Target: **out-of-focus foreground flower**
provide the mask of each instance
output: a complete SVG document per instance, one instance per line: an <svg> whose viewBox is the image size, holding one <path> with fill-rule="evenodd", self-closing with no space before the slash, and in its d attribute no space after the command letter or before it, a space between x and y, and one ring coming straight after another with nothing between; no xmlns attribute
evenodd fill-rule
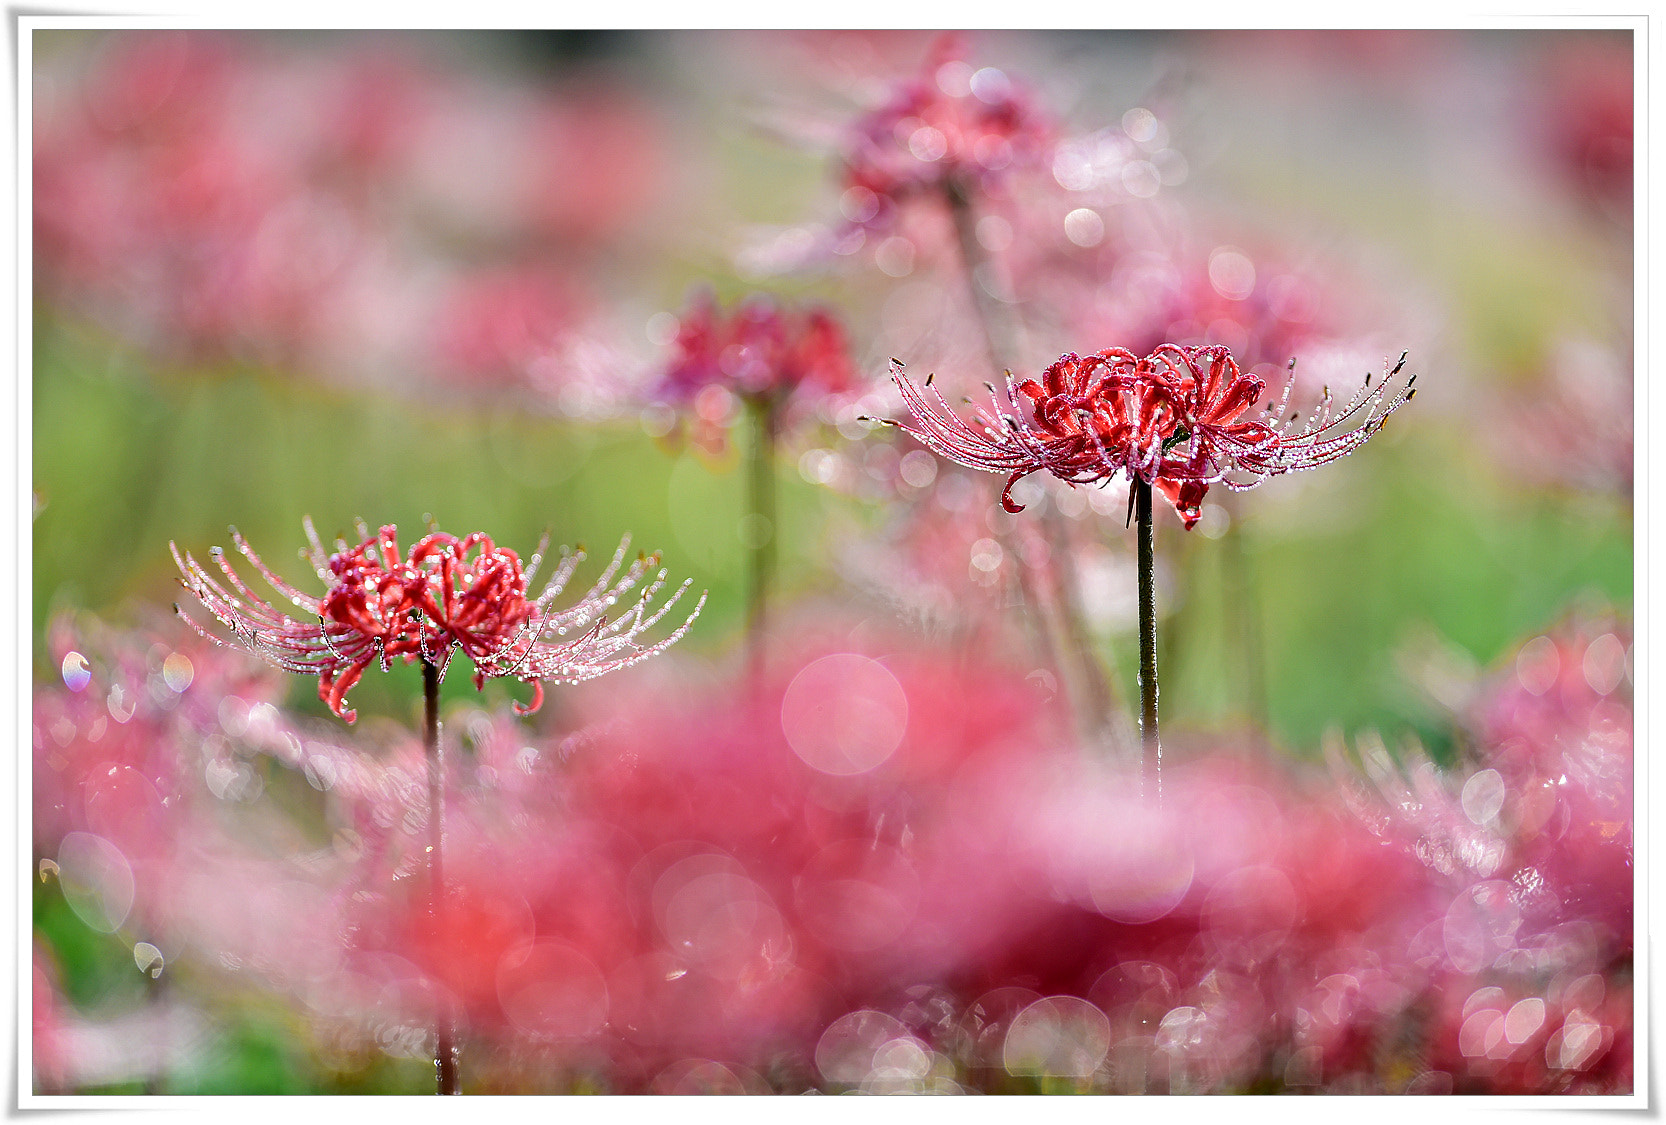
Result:
<svg viewBox="0 0 1666 1125"><path fill-rule="evenodd" d="M1519 660L1531 700L1494 697L1512 722L1489 728L1469 776L1378 807L1358 782L1333 790L1229 750L1199 751L1170 770L1165 805L1143 803L1131 776L1084 759L1011 670L908 647L856 645L823 627L738 703L703 682L628 683L581 701L573 734L548 736L479 710L453 716L470 752L452 758L447 913L438 930L428 923L418 885L425 837L422 748L408 736L368 757L300 736L251 737L253 708L222 703L155 743L145 777L174 791L148 813L182 859L160 868L110 815L98 770L75 782L52 759L91 742L91 721L36 725L43 783L87 810L36 840L93 918L127 888L162 908L101 922L165 951L186 931L225 955L224 968L283 990L303 1009L334 1058L428 1057L435 1005L454 1006L469 1054L470 1089L763 1092L768 1090L1190 1092L1306 1089L1358 1093L1611 1091L1630 1088L1629 899L1579 893L1629 879L1628 816L1607 779L1624 757L1604 732L1630 715L1612 684L1614 633L1590 640L1557 667L1598 678L1582 692L1543 673L1540 644ZM306 774L336 839L326 850L259 864L210 847L213 804L281 830L273 783L226 789L227 777L260 778L262 756ZM1570 766L1538 828L1535 783L1518 769L1528 745L1609 765ZM308 941L254 940L268 909L306 902ZM160 655L157 702L196 715L177 654ZM89 700L85 664L66 658L66 686L41 692L42 715ZM1448 810L1505 843L1451 846ZM39 1016L73 1030L86 1019L61 1002ZM235 776L203 752L236 738ZM233 655L204 646L200 674ZM231 865L212 905L198 892ZM117 729L98 697L105 739Z"/></svg>

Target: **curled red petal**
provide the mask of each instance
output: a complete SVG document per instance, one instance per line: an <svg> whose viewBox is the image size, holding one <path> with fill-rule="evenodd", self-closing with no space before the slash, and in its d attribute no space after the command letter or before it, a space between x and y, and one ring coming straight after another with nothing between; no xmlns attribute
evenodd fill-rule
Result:
<svg viewBox="0 0 1666 1125"><path fill-rule="evenodd" d="M1199 520L1201 513L1201 504L1209 486L1199 480L1186 480L1178 481L1166 478L1159 478L1155 485L1174 507L1182 519L1186 529L1190 530Z"/></svg>
<svg viewBox="0 0 1666 1125"><path fill-rule="evenodd" d="M530 715L535 713L541 708L544 698L544 688L541 680L531 679L534 690L531 701L527 704L523 705L517 701L513 703L513 709L517 715Z"/></svg>
<svg viewBox="0 0 1666 1125"><path fill-rule="evenodd" d="M320 698L334 714L350 725L356 721L356 710L345 709L345 695L360 679L367 665L361 661L348 666L337 678L333 671L325 671L320 677Z"/></svg>
<svg viewBox="0 0 1666 1125"><path fill-rule="evenodd" d="M1025 506L1016 502L1011 496L1011 491L1018 481L1033 470L1026 469L1013 473L1010 477L1002 491L1000 499L1003 508L1007 513L1016 514L1022 512Z"/></svg>

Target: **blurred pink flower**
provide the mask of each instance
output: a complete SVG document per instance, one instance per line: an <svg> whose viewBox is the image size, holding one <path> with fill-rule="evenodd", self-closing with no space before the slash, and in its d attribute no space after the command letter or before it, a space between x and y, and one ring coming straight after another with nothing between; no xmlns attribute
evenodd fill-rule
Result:
<svg viewBox="0 0 1666 1125"><path fill-rule="evenodd" d="M765 295L755 294L725 316L710 293L698 293L679 319L673 356L661 383L661 393L673 400L686 401L708 386L721 387L740 397L778 398L817 397L844 393L854 388L857 377L842 327L829 311L817 307L799 311L784 308Z"/></svg>
<svg viewBox="0 0 1666 1125"><path fill-rule="evenodd" d="M174 360L251 360L327 377L404 379L432 364L434 324L449 322L442 360L469 375L494 376L548 354L551 337L569 331L575 319L567 295L504 282L497 309L463 296L461 308L434 307L478 269L491 277L492 263L537 261L552 271L595 254L631 227L666 182L660 127L646 101L594 74L570 91L550 91L527 81L471 80L462 66L432 63L406 42L360 37L299 52L260 34L138 33L110 36L97 51L69 51L46 62L34 111L34 223L39 289L58 308L91 318Z"/></svg>
<svg viewBox="0 0 1666 1125"><path fill-rule="evenodd" d="M528 127L527 150L532 166L532 188L524 203L527 226L545 237L594 247L642 225L667 189L672 170L667 157L663 127L652 105L618 84L593 75L579 87L543 102Z"/></svg>
<svg viewBox="0 0 1666 1125"><path fill-rule="evenodd" d="M51 954L37 939L32 950L31 1021L29 1049L32 1072L30 1088L36 1094L55 1094L69 1091L72 1058L66 1033L65 1004L58 986L59 973Z"/></svg>
<svg viewBox="0 0 1666 1125"><path fill-rule="evenodd" d="M510 268L485 271L459 278L438 314L434 330L441 361L463 374L487 381L523 381L535 361L557 350L589 310L583 292L573 279L547 269Z"/></svg>
<svg viewBox="0 0 1666 1125"><path fill-rule="evenodd" d="M1632 219L1634 144L1634 67L1632 38L1626 34L1598 34L1559 40L1543 62L1542 85L1537 92L1544 100L1539 140L1565 183L1606 216L1629 229Z"/></svg>
<svg viewBox="0 0 1666 1125"><path fill-rule="evenodd" d="M1475 720L1482 743L1484 771L1476 771L1465 784L1467 816L1504 835L1511 848L1500 875L1514 867L1525 922L1542 928L1571 918L1602 922L1616 948L1630 948L1633 910L1633 718L1630 700L1630 632L1612 621L1574 620L1521 646L1512 669L1500 676L1478 705Z"/></svg>
<svg viewBox="0 0 1666 1125"><path fill-rule="evenodd" d="M534 685L534 697L520 712L534 712L543 700L543 679L574 683L637 663L664 650L684 635L704 604L704 594L690 617L664 640L643 647L635 639L658 622L688 588L690 580L650 614L649 605L666 580L663 570L643 588L634 607L610 622L606 613L658 563L658 556L638 556L615 583L629 540L623 541L597 583L568 609L551 608L585 555L565 552L544 591L528 601L526 585L542 560L543 543L524 572L518 556L477 531L461 539L436 531L422 538L402 561L395 527L387 525L352 549L339 540L336 553L327 555L308 518L309 559L328 588L322 599L304 594L270 571L233 528L235 546L281 596L318 619L315 623L294 620L256 596L232 570L218 547L210 553L235 593L225 589L191 557L170 544L185 587L229 630L239 646L287 671L320 677L319 698L350 724L357 712L345 709L345 695L374 661L386 671L393 657L436 664L443 676L454 650L462 649L474 664L477 689L487 678L508 676ZM204 637L222 643L176 606L176 611Z"/></svg>
<svg viewBox="0 0 1666 1125"><path fill-rule="evenodd" d="M1629 495L1633 488L1635 432L1633 413L1633 373L1627 349L1604 346L1590 340L1568 339L1557 342L1545 367L1529 375L1521 391L1511 396L1500 426L1489 431L1498 454L1512 473L1541 484Z"/></svg>
<svg viewBox="0 0 1666 1125"><path fill-rule="evenodd" d="M890 225L898 208L911 198L927 193L956 193L965 199L986 194L1013 170L1040 162L1053 135L1052 123L1032 104L1032 96L995 67L975 70L964 61L964 46L957 36L943 35L931 46L921 74L895 83L884 103L852 124L842 159L846 184L843 210L858 226Z"/></svg>

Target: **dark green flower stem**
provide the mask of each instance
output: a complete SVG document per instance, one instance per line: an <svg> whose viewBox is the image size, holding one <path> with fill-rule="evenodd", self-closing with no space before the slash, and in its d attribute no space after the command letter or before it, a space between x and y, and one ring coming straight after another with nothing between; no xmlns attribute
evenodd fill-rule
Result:
<svg viewBox="0 0 1666 1125"><path fill-rule="evenodd" d="M1158 681L1156 651L1154 528L1151 485L1142 478L1136 477L1133 484L1137 533L1138 601L1140 657L1139 672L1142 772L1145 790L1161 800L1161 754L1158 730Z"/></svg>
<svg viewBox="0 0 1666 1125"><path fill-rule="evenodd" d="M749 556L748 616L747 620L748 660L754 679L761 674L764 662L768 596L775 570L776 510L775 449L778 429L778 405L775 395L767 394L747 396L746 407L751 424L747 488L748 527L745 532Z"/></svg>
<svg viewBox="0 0 1666 1125"><path fill-rule="evenodd" d="M429 912L437 947L443 948L445 895L443 858L444 816L444 763L438 716L439 686L439 667L425 658L422 663L424 683L424 740L428 769L429 793ZM457 1049L449 999L442 994L436 1014L436 1094L460 1094Z"/></svg>

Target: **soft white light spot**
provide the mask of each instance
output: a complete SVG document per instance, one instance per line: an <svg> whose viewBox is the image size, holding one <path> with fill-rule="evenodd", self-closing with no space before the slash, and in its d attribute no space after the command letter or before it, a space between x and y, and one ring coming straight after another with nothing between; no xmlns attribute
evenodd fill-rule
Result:
<svg viewBox="0 0 1666 1125"><path fill-rule="evenodd" d="M1121 178L1124 190L1137 198L1149 198L1155 196L1161 187L1161 176L1153 164L1145 160L1134 160L1122 167Z"/></svg>
<svg viewBox="0 0 1666 1125"><path fill-rule="evenodd" d="M929 163L941 160L948 150L947 139L941 131L931 126L922 126L914 131L909 137L908 146L910 153L918 160Z"/></svg>
<svg viewBox="0 0 1666 1125"><path fill-rule="evenodd" d="M986 249L994 253L1004 252L1012 243L1014 235L1012 226L1006 219L998 215L987 215L978 221L976 231L978 242Z"/></svg>
<svg viewBox="0 0 1666 1125"><path fill-rule="evenodd" d="M1534 695L1542 695L1554 685L1560 673L1560 658L1555 644L1548 636L1539 636L1523 645L1517 656L1516 671L1518 680L1525 689Z"/></svg>
<svg viewBox="0 0 1666 1125"><path fill-rule="evenodd" d="M972 545L970 559L972 567L985 573L992 573L1000 567L1003 559L1002 547L995 540L988 538L981 538Z"/></svg>
<svg viewBox="0 0 1666 1125"><path fill-rule="evenodd" d="M915 258L915 247L911 241L901 236L893 236L884 240L875 251L875 261L882 272L892 277L904 277L912 272Z"/></svg>
<svg viewBox="0 0 1666 1125"><path fill-rule="evenodd" d="M496 991L504 1014L517 1029L534 1037L571 1040L589 1036L604 1027L609 1009L608 991L602 974L584 954L571 945L557 941L540 941L528 947L518 947L505 954L496 969Z"/></svg>
<svg viewBox="0 0 1666 1125"><path fill-rule="evenodd" d="M146 942L137 942L133 948L133 953L135 964L139 971L147 973L154 979L159 977L164 968L165 960L160 950L153 944Z"/></svg>
<svg viewBox="0 0 1666 1125"><path fill-rule="evenodd" d="M935 480L937 473L936 458L926 450L911 450L903 456L899 465L899 472L903 480L909 485L916 488L925 488Z"/></svg>
<svg viewBox="0 0 1666 1125"><path fill-rule="evenodd" d="M194 677L194 668L190 659L183 654L175 652L166 657L163 663L162 676L169 689L177 694L182 693L189 687Z"/></svg>
<svg viewBox="0 0 1666 1125"><path fill-rule="evenodd" d="M872 770L893 755L906 731L909 710L907 696L898 680L883 664L859 654L843 653L823 657L805 666L788 687L781 706L781 727L795 755L816 770L838 776L852 776Z"/></svg>
<svg viewBox="0 0 1666 1125"><path fill-rule="evenodd" d="M870 189L857 185L847 189L841 194L839 203L842 214L850 221L856 223L864 223L875 217L879 209L879 197Z"/></svg>
<svg viewBox="0 0 1666 1125"><path fill-rule="evenodd" d="M1103 240L1105 229L1102 217L1094 210L1087 208L1079 208L1067 213L1063 223L1067 238L1074 244L1085 248L1097 245Z"/></svg>
<svg viewBox="0 0 1666 1125"><path fill-rule="evenodd" d="M1171 1051L1181 1051L1201 1046L1209 1017L1205 1012L1195 1006L1178 1006L1168 1011L1160 1021L1155 1037L1156 1046Z"/></svg>
<svg viewBox="0 0 1666 1125"><path fill-rule="evenodd" d="M1450 961L1460 972L1475 973L1491 965L1501 953L1514 947L1516 931L1520 924L1520 912L1512 902L1509 884L1496 880L1476 884L1456 897L1449 908L1442 925L1443 945Z"/></svg>
<svg viewBox="0 0 1666 1125"><path fill-rule="evenodd" d="M672 313L661 311L650 316L645 325L645 333L649 341L656 346L668 346L675 342L680 328L679 318Z"/></svg>
<svg viewBox="0 0 1666 1125"><path fill-rule="evenodd" d="M1588 646L1582 662L1582 670L1587 683L1598 695L1608 695L1617 688L1626 674L1626 653L1624 644L1613 634L1609 633L1599 637Z"/></svg>
<svg viewBox="0 0 1666 1125"><path fill-rule="evenodd" d="M1122 128L1129 138L1137 142L1148 142L1156 136L1159 123L1155 115L1148 108L1136 107L1128 110L1122 115Z"/></svg>
<svg viewBox="0 0 1666 1125"><path fill-rule="evenodd" d="M1470 1058L1483 1057L1503 1034L1503 1013L1491 1008L1476 1011L1465 1020L1459 1032L1458 1041L1460 1052Z"/></svg>
<svg viewBox="0 0 1666 1125"><path fill-rule="evenodd" d="M1191 887L1195 876L1195 863L1190 853L1184 848L1152 835L1127 839L1115 854L1106 857L1103 869L1090 878L1089 893L1096 910L1107 917L1128 924L1145 924L1167 916L1179 905Z"/></svg>
<svg viewBox="0 0 1666 1125"><path fill-rule="evenodd" d="M991 67L986 67L974 72L969 81L971 93L986 104L997 104L1009 98L1011 90L1010 80L1001 70Z"/></svg>
<svg viewBox="0 0 1666 1125"><path fill-rule="evenodd" d="M1173 148L1164 148L1151 154L1150 161L1158 172L1162 186L1171 187L1179 186L1185 182L1189 173L1189 166L1183 154Z"/></svg>
<svg viewBox="0 0 1666 1125"><path fill-rule="evenodd" d="M1465 813L1474 824L1487 827L1493 822L1502 808L1506 793L1502 776L1497 770L1487 769L1478 772L1470 777L1463 787L1460 800Z"/></svg>
<svg viewBox="0 0 1666 1125"><path fill-rule="evenodd" d="M85 658L80 652L70 651L63 659L61 669L63 681L70 690L76 692L82 691L91 680L91 671Z"/></svg>
<svg viewBox="0 0 1666 1125"><path fill-rule="evenodd" d="M1193 530L1211 540L1223 538L1230 526L1231 515L1224 506L1206 500L1201 506L1199 519Z"/></svg>
<svg viewBox="0 0 1666 1125"><path fill-rule="evenodd" d="M816 1066L826 1081L855 1087L868 1079L875 1069L880 1053L896 1040L910 1041L912 1037L905 1026L892 1016L875 1010L867 1009L846 1014L829 1025L820 1038L814 1052ZM887 1058L896 1057L888 1051Z"/></svg>
<svg viewBox="0 0 1666 1125"><path fill-rule="evenodd" d="M1568 1015L1563 1025L1547 1042L1546 1051L1547 1063L1556 1068L1574 1070L1582 1069L1592 1061L1602 1046L1603 1028L1583 1012L1576 1010Z"/></svg>
<svg viewBox="0 0 1666 1125"><path fill-rule="evenodd" d="M122 852L112 843L102 837L83 832L70 832L61 841L57 858L60 885L66 900L78 917L90 928L103 933L114 933L123 924L132 908L135 894L135 880L131 866Z"/></svg>
<svg viewBox="0 0 1666 1125"><path fill-rule="evenodd" d="M652 403L643 407L639 416L639 421L645 433L652 437L663 437L671 433L675 427L677 419L676 411L666 403Z"/></svg>
<svg viewBox="0 0 1666 1125"><path fill-rule="evenodd" d="M962 60L951 60L938 68L935 77L939 89L949 97L961 98L970 95L973 68Z"/></svg>
<svg viewBox="0 0 1666 1125"><path fill-rule="evenodd" d="M1505 1036L1511 1045L1519 1045L1525 1042L1538 1032L1545 1022L1546 1006L1543 999L1536 997L1529 997L1518 1002L1509 1009L1505 1016L1504 1025Z"/></svg>
<svg viewBox="0 0 1666 1125"><path fill-rule="evenodd" d="M808 483L825 485L830 484L836 479L839 465L839 456L827 449L817 448L806 451L800 458L798 466L801 477Z"/></svg>
<svg viewBox="0 0 1666 1125"><path fill-rule="evenodd" d="M112 687L107 697L107 707L110 715L116 722L125 724L131 719L138 704L132 692L125 691L119 684Z"/></svg>
<svg viewBox="0 0 1666 1125"><path fill-rule="evenodd" d="M1244 300L1254 291L1256 280L1256 272L1252 261L1239 249L1229 246L1220 246L1210 253L1208 265L1208 274L1211 285L1220 296L1233 300Z"/></svg>
<svg viewBox="0 0 1666 1125"><path fill-rule="evenodd" d="M1091 1076L1109 1052L1111 1024L1104 1013L1087 1001L1073 996L1061 995L1041 999L1028 1006L1014 1018L1006 1034L1003 1050L1004 1064L1009 1073L1083 1078Z"/></svg>

